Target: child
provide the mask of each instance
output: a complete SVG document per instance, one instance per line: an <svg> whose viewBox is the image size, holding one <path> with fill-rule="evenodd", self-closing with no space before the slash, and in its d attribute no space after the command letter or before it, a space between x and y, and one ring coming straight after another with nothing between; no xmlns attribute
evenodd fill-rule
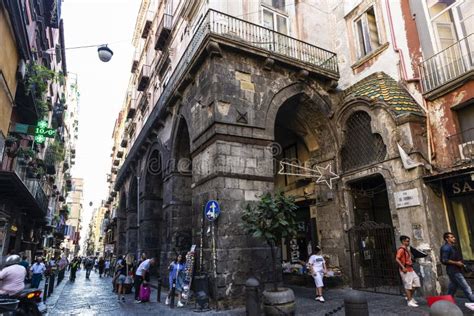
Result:
<svg viewBox="0 0 474 316"><path fill-rule="evenodd" d="M322 295L323 291L323 277L327 270L324 258L320 255L318 255L321 249L319 246L316 246L313 251L313 252L308 261L309 270L314 279L316 287L316 296L315 300L319 301L324 304L325 300Z"/></svg>

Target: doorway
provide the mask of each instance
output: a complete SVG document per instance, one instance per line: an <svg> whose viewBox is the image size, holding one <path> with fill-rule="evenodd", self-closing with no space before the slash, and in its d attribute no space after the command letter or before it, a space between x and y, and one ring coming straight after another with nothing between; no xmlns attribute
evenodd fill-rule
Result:
<svg viewBox="0 0 474 316"><path fill-rule="evenodd" d="M349 231L349 239L351 255L352 281L354 288L369 291L393 294L400 294L400 282L398 268L394 260L395 248L394 230L391 217L389 204L385 181L381 175L377 175L356 181L350 184L353 201L354 226Z"/></svg>

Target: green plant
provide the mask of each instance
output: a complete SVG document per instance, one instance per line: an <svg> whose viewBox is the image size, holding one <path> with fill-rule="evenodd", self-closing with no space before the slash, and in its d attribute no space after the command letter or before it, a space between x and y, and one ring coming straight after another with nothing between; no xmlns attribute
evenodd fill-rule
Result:
<svg viewBox="0 0 474 316"><path fill-rule="evenodd" d="M45 116L49 109L47 103L44 99L48 89L49 81L57 82L64 79L64 77L61 73L57 73L50 69L40 64L33 63L29 65L27 70L26 81L26 90L27 94L31 95L35 100L39 117L41 118Z"/></svg>
<svg viewBox="0 0 474 316"><path fill-rule="evenodd" d="M17 156L23 158L27 159L28 158L32 158L36 156L36 152L30 148L26 148L20 147L18 151Z"/></svg>
<svg viewBox="0 0 474 316"><path fill-rule="evenodd" d="M65 157L65 153L64 144L60 142L57 140L55 140L55 141L49 144L50 152L51 152L51 156L55 164L59 162L64 161Z"/></svg>
<svg viewBox="0 0 474 316"><path fill-rule="evenodd" d="M296 235L296 211L297 207L294 196L285 196L282 192L278 191L273 196L269 193L262 195L257 203L253 205L249 204L243 209L242 222L241 226L246 232L256 238L263 239L269 246L271 250L272 262L272 268L274 280L274 291L277 291L276 249L276 245L280 242L282 238L288 237L292 237Z"/></svg>

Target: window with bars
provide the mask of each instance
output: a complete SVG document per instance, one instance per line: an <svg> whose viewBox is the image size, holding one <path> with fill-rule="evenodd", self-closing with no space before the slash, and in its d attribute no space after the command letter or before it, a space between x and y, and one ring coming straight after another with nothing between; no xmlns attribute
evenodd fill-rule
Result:
<svg viewBox="0 0 474 316"><path fill-rule="evenodd" d="M341 152L342 166L344 171L352 170L376 162L384 160L386 156L386 147L381 136L371 131L371 118L365 111L359 111L352 114L346 122L345 139Z"/></svg>

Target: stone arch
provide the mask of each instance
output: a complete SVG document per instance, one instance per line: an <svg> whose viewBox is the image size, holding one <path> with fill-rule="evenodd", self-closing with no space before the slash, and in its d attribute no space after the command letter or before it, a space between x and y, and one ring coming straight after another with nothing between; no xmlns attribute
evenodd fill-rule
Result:
<svg viewBox="0 0 474 316"><path fill-rule="evenodd" d="M297 97L304 101L311 100L317 110L326 116L326 119L332 117L333 111L327 101L322 98L320 94L306 84L301 82L297 82L283 88L273 95L269 101L267 107L265 117L265 129L270 136L274 136L275 121L279 110L282 105L284 105L287 100Z"/></svg>

